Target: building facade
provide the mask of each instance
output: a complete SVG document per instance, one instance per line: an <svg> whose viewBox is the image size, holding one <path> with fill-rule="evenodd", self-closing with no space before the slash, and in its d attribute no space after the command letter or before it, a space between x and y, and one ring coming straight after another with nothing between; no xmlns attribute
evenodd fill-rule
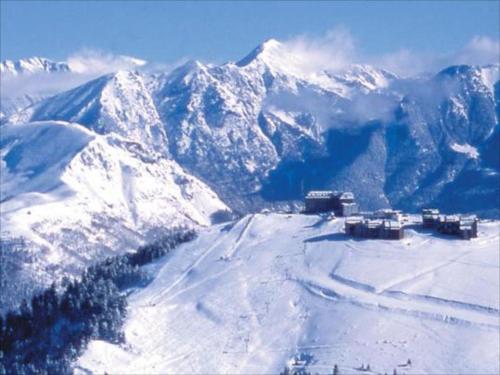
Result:
<svg viewBox="0 0 500 375"><path fill-rule="evenodd" d="M434 209L428 208L422 210L422 219L423 227L426 228L436 228L440 218L440 213L438 209Z"/></svg>
<svg viewBox="0 0 500 375"><path fill-rule="evenodd" d="M354 194L350 192L324 191L310 191L305 198L305 212L308 213L334 212L336 216L350 216L356 214L359 210L358 206L355 200Z"/></svg>
<svg viewBox="0 0 500 375"><path fill-rule="evenodd" d="M477 237L477 225L478 221L477 217L473 216L467 216L469 217L453 215L444 216L444 215L439 218L436 228L439 233L450 235L454 235L459 237L463 239L469 239Z"/></svg>
<svg viewBox="0 0 500 375"><path fill-rule="evenodd" d="M396 240L404 238L404 227L400 222L392 220L367 219L357 216L359 217L350 217L345 220L345 233L350 236L361 238L382 239L394 239Z"/></svg>

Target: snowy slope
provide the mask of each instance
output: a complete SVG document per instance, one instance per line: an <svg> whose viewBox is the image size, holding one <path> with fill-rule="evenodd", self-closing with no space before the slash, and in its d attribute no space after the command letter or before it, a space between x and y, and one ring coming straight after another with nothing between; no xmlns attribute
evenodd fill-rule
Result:
<svg viewBox="0 0 500 375"><path fill-rule="evenodd" d="M146 65L146 61L127 56L109 56L89 53L89 54L71 56L67 61L57 62L41 57L33 57L17 60L5 60L0 62L0 78L1 94L0 125L12 115L51 96L78 86L103 74L124 69L134 69Z"/></svg>
<svg viewBox="0 0 500 375"><path fill-rule="evenodd" d="M211 215L227 208L205 184L185 172L176 162L149 151L141 144L114 134L102 136L78 124L50 121L24 124L4 125L2 129L0 150L1 154L1 240L23 237L27 242L27 252L33 255L23 257L10 254L17 273L12 277L20 283L26 278L28 287L37 287L68 274L76 274L85 265L109 254L132 250L145 241L150 241L164 229L179 225L207 225L211 223ZM11 288L20 287L13 282Z"/></svg>
<svg viewBox="0 0 500 375"><path fill-rule="evenodd" d="M55 96L12 116L10 122L20 123L34 121L61 120L80 123L101 134L116 134L142 144L143 146L164 154L168 154L167 136L151 97L145 85L142 75L136 72L119 71L119 72L100 77L74 89Z"/></svg>
<svg viewBox="0 0 500 375"><path fill-rule="evenodd" d="M495 374L499 373L499 252L499 222L480 223L478 240L466 241L438 236L428 231L409 229L403 241L359 240L348 239L342 232L343 220L327 221L317 216L258 214L245 217L236 223L216 226L204 230L196 240L182 246L155 266L159 269L155 280L149 286L132 294L125 329L126 345L118 346L94 340L77 364L77 369L99 373L278 373L295 356L300 354L307 361L307 371L330 374L335 363L343 374L359 373L360 365L370 363L371 373L416 373L448 374L469 373ZM408 358L412 361L411 366L405 366Z"/></svg>

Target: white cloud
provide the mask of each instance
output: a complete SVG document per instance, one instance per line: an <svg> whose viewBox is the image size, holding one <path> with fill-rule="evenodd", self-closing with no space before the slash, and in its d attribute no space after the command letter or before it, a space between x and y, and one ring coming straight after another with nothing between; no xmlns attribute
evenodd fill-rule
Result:
<svg viewBox="0 0 500 375"><path fill-rule="evenodd" d="M404 48L384 54L368 56L363 56L358 44L352 34L346 27L340 26L327 31L324 35L318 36L303 34L282 42L289 52L300 58L293 63L299 64L302 71L312 73L325 70L336 71L341 70L355 63L360 64L369 64L384 68L401 76L407 77L426 72L433 73L451 65L461 64L476 65L485 65L500 62L500 41L486 36L475 36L465 45L457 51L438 53L424 53Z"/></svg>
<svg viewBox="0 0 500 375"><path fill-rule="evenodd" d="M412 76L427 71L434 70L434 58L435 57L416 53L407 49L400 49L400 50L379 56L370 59L370 63L382 68L386 69L400 76L405 77Z"/></svg>
<svg viewBox="0 0 500 375"><path fill-rule="evenodd" d="M395 73L406 77L425 72L435 72L452 65L462 64L473 65L483 65L500 63L500 41L484 36L475 36L463 47L460 50L446 53L436 54L425 54L403 49L379 56L372 57L370 62L375 65L382 67Z"/></svg>
<svg viewBox="0 0 500 375"><path fill-rule="evenodd" d="M458 63L462 64L477 65L483 65L500 62L500 40L495 40L486 36L475 36L472 40L459 51L455 55L453 59Z"/></svg>
<svg viewBox="0 0 500 375"><path fill-rule="evenodd" d="M82 74L104 74L114 72L121 70L129 70L138 68L146 65L146 61L136 58L120 55L115 55L108 52L92 49L83 49L68 57L67 62L71 70L74 72Z"/></svg>
<svg viewBox="0 0 500 375"><path fill-rule="evenodd" d="M308 70L315 72L325 70L340 70L346 67L353 62L356 50L354 38L347 28L340 26L326 32L323 36L316 37L304 34L295 37L285 41L283 43L292 54L301 57L300 59L303 70Z"/></svg>

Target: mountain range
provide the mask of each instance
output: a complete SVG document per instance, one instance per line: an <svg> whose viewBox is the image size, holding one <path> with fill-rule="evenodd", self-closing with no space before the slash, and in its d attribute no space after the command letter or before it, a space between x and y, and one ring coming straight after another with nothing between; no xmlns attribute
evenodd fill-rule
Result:
<svg viewBox="0 0 500 375"><path fill-rule="evenodd" d="M499 65L448 67L437 73L408 78L368 65L355 65L336 71L310 69L306 56L298 56L277 40L268 40L239 61L216 65L190 61L170 72L160 72L139 68L106 74L61 92L56 90L11 104L8 90L2 93L1 144L1 168L2 241L23 237L29 244L27 252L37 257L17 257L12 262L18 280L37 278L44 285L56 275L71 274L87 263L108 253L128 251L147 240L155 232L174 225L208 225L230 215L254 212L266 208L299 210L304 193L312 189L352 190L364 211L390 206L412 212L431 205L445 212L469 212L492 218L500 215L500 129L499 125L500 101ZM1 64L2 78L8 75L11 84L36 71L50 81L52 74L72 74L69 64L34 58Z"/></svg>

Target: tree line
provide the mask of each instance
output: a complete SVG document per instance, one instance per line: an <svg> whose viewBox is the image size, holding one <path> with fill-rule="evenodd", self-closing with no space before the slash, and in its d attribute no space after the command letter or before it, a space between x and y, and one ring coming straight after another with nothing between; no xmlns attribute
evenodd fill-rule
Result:
<svg viewBox="0 0 500 375"><path fill-rule="evenodd" d="M170 230L164 237L148 245L139 248L136 252L108 258L87 268L79 280L71 280L65 279L59 289L53 284L44 291L33 296L30 301L23 300L19 308L0 316L0 374L71 374L73 361L82 353L91 339L99 339L121 344L125 341L122 328L126 315L127 303L124 291L135 286L143 286L149 281L149 277L140 267L166 254L178 245L194 239L196 234L193 230L182 227Z"/></svg>

